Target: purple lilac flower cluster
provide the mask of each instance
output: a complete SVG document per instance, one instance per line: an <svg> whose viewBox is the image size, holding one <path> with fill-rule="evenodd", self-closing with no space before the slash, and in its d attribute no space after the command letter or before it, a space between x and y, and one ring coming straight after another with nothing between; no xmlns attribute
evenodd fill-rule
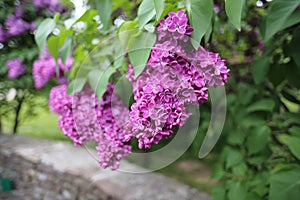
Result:
<svg viewBox="0 0 300 200"><path fill-rule="evenodd" d="M220 86L226 83L229 76L229 70L225 64L225 60L222 60L219 55L208 51L201 46L197 51L190 47L188 35L192 34L193 30L188 24L188 20L186 14L182 11L175 13L171 12L166 19L161 20L158 29L158 40L153 48L145 70L135 81L133 77L134 72L130 65L127 77L132 82L134 89L134 95L135 103L132 105L130 113L130 121L127 126L132 137L136 137L139 142L139 148L150 148L152 144L156 144L163 138L167 138L172 135L174 127L182 127L190 115L187 106L191 104L201 104L208 100L208 86Z"/></svg>
<svg viewBox="0 0 300 200"><path fill-rule="evenodd" d="M71 96L67 96L67 85L62 85L52 88L50 95L49 105L52 111L60 115L59 118L59 127L61 128L65 135L72 139L75 145L81 146L90 140L98 143L97 148L99 164L104 168L111 167L113 170L118 168L120 160L126 156L131 152L131 146L126 143L129 142L125 138L126 131L122 128L126 121L124 116L128 116L128 110L122 103L113 93L114 85L109 83L101 101L99 104L96 96L91 89L87 88L77 94Z"/></svg>
<svg viewBox="0 0 300 200"><path fill-rule="evenodd" d="M47 49L45 49L44 55L40 54L39 59L34 62L33 65L33 76L35 87L38 89L42 88L50 79L56 77L56 63L54 58L52 57ZM58 80L61 84L65 84L67 82L65 77L64 76L64 72L66 72L70 70L73 64L73 58L69 57L66 62L66 64L64 64L60 58L58 61L59 72L59 76Z"/></svg>
<svg viewBox="0 0 300 200"><path fill-rule="evenodd" d="M53 12L62 12L63 9L61 5L60 4L59 0L33 0L33 4L38 8L46 8L48 11Z"/></svg>
<svg viewBox="0 0 300 200"><path fill-rule="evenodd" d="M20 59L16 58L9 60L6 62L7 69L8 67L8 76L10 79L14 79L18 77L26 72L26 67L22 62Z"/></svg>
<svg viewBox="0 0 300 200"><path fill-rule="evenodd" d="M229 76L229 70L219 55L208 51L201 47L197 50L191 47L188 36L193 32L192 28L188 25L188 18L182 10L176 13L170 13L166 19L162 20L158 28L158 39L152 50L144 72L136 79L134 79L134 69L130 64L128 67L128 72L126 76L133 84L133 91L135 103L133 103L130 110L126 108L113 91L114 87L113 83L109 83L105 92L100 102L98 102L96 95L91 89L87 88L77 94L70 96L66 94L67 86L63 85L55 87L51 90L49 104L52 111L60 115L59 120L59 126L63 130L64 134L72 139L75 145L82 145L89 141L94 141L98 143L97 149L99 162L103 168L111 167L113 169L118 168L120 160L132 152L129 143L132 139L138 138L139 148L150 148L152 144L157 144L161 139L170 137L173 133L174 128L183 126L191 114L188 110L188 106L192 104L200 105L208 100L208 86L221 86L226 83ZM49 77L47 69L44 77Z"/></svg>
<svg viewBox="0 0 300 200"><path fill-rule="evenodd" d="M14 13L10 14L4 22L4 24L0 24L0 42L2 43L7 42L9 38L22 35L27 33L28 31L33 32L36 28L36 22L34 21L27 21L26 14L24 14L24 7L30 5L28 2L22 2L21 0L21 3L15 7ZM56 12L62 12L63 8L60 4L59 0L33 0L32 2L34 6L38 9L44 9L48 11L53 13Z"/></svg>

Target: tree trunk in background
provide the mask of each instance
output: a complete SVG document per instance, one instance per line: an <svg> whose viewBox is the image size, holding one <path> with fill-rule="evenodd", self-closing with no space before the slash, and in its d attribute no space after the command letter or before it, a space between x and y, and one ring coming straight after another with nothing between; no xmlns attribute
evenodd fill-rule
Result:
<svg viewBox="0 0 300 200"><path fill-rule="evenodd" d="M16 134L17 132L17 131L19 124L19 119L20 113L24 99L24 97L22 97L22 98L18 100L18 104L15 112L15 119L13 129L13 134Z"/></svg>

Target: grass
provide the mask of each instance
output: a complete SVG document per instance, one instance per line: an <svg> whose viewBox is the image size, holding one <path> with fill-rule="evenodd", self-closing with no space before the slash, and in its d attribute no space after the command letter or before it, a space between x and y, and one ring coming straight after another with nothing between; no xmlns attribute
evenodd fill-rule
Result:
<svg viewBox="0 0 300 200"><path fill-rule="evenodd" d="M37 107L36 111L37 116L28 118L24 117L24 113L21 113L22 119L26 118L24 122L25 123L21 123L18 129L18 134L21 135L39 138L41 138L53 140L70 140L65 136L64 136L62 132L57 125L58 117L57 115L51 112L46 108L41 107ZM3 132L6 134L12 134L13 121L13 117L14 116L10 115L3 119ZM40 98L36 99L37 103L41 105L45 103L46 99ZM28 109L28 105L24 105L25 109Z"/></svg>

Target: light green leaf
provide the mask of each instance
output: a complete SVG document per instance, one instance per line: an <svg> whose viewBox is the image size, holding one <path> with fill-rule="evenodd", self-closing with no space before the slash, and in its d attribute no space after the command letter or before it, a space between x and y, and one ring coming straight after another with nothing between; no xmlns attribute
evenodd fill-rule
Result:
<svg viewBox="0 0 300 200"><path fill-rule="evenodd" d="M153 0L155 9L156 11L156 19L158 22L161 18L161 16L163 12L165 4L164 0Z"/></svg>
<svg viewBox="0 0 300 200"><path fill-rule="evenodd" d="M149 58L151 50L156 41L156 35L153 33L145 32L141 32L143 33L134 36L130 39L129 43L128 52L130 61L134 69L135 74L135 78L139 76L143 71Z"/></svg>
<svg viewBox="0 0 300 200"><path fill-rule="evenodd" d="M86 82L86 78L78 78L73 80L69 83L71 84L68 84L68 95L70 95L80 92L83 88Z"/></svg>
<svg viewBox="0 0 300 200"><path fill-rule="evenodd" d="M296 8L299 4L299 0L277 0L273 2L272 3L269 13L266 17L265 25L263 33L264 40L267 41L275 34L279 31L283 29L282 28L286 26L286 22Z"/></svg>
<svg viewBox="0 0 300 200"><path fill-rule="evenodd" d="M241 19L243 7L245 3L245 0L225 0L225 7L226 13L229 19L229 20L234 26L236 28L240 31L241 29Z"/></svg>
<svg viewBox="0 0 300 200"><path fill-rule="evenodd" d="M110 0L100 0L96 1L96 7L98 11L98 13L100 17L100 19L103 25L103 29L106 30L108 29L110 22L111 18L112 6L112 1Z"/></svg>
<svg viewBox="0 0 300 200"><path fill-rule="evenodd" d="M89 22L97 15L97 11L92 9L87 9L89 10L86 10L84 14L77 20L76 21L75 23L82 21L83 22Z"/></svg>
<svg viewBox="0 0 300 200"><path fill-rule="evenodd" d="M283 135L279 135L279 139L283 144L287 145L289 149L295 157L299 160L300 160L300 137L295 136Z"/></svg>
<svg viewBox="0 0 300 200"><path fill-rule="evenodd" d="M46 19L42 21L40 25L38 27L34 37L37 45L40 51L43 52L44 52L46 42L47 38L51 33L55 27L56 25L55 20L50 18L46 18Z"/></svg>
<svg viewBox="0 0 300 200"><path fill-rule="evenodd" d="M261 100L256 102L247 108L247 111L248 113L258 111L268 111L268 112L272 111L275 105L274 101L271 99L263 99Z"/></svg>
<svg viewBox="0 0 300 200"><path fill-rule="evenodd" d="M207 31L211 23L211 21L213 14L213 1L211 0L186 0L186 6L188 13L190 25L194 28L194 31L191 37L191 41L194 47L198 48L200 44L200 41Z"/></svg>
<svg viewBox="0 0 300 200"><path fill-rule="evenodd" d="M128 22L124 22L120 27L118 32L118 36L124 49L126 49L128 46L129 41L132 36L133 35L137 32L137 28L138 22L136 21L126 21Z"/></svg>
<svg viewBox="0 0 300 200"><path fill-rule="evenodd" d="M67 59L72 55L73 47L73 42L71 37L67 37L69 38L66 38L65 42L61 49L59 51L59 55L65 65Z"/></svg>
<svg viewBox="0 0 300 200"><path fill-rule="evenodd" d="M266 76L269 70L270 66L270 65L269 61L267 57L261 57L259 58L253 62L252 67L252 71L255 84L259 84L263 82L266 78Z"/></svg>
<svg viewBox="0 0 300 200"><path fill-rule="evenodd" d="M58 54L59 38L56 36L53 36L49 37L49 38L47 42L48 49L53 58L56 60L58 59Z"/></svg>
<svg viewBox="0 0 300 200"><path fill-rule="evenodd" d="M155 16L156 12L155 13L155 8L153 0L143 0L138 9L138 11L137 15L139 27L142 28Z"/></svg>
<svg viewBox="0 0 300 200"><path fill-rule="evenodd" d="M270 181L269 200L284 200L282 199L291 200L299 200L300 194L300 167L294 167L293 169L289 170L283 170L276 173L271 176Z"/></svg>
<svg viewBox="0 0 300 200"><path fill-rule="evenodd" d="M248 154L251 155L257 153L266 147L267 144L271 134L271 131L269 127L265 126L261 127L258 127L251 131L250 135L248 135L246 145L248 150Z"/></svg>
<svg viewBox="0 0 300 200"><path fill-rule="evenodd" d="M110 76L116 71L114 68L110 67L103 71L97 70L93 70L89 72L88 76L88 80L89 84L97 95L99 101L101 100L103 95L105 92L106 91Z"/></svg>

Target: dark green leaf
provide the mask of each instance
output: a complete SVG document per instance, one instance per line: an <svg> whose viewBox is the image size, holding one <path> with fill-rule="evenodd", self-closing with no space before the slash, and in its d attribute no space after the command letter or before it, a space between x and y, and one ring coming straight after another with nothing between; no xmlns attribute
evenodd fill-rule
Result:
<svg viewBox="0 0 300 200"><path fill-rule="evenodd" d="M295 157L299 160L300 160L300 137L285 135L279 135L279 139L283 144L287 145L289 149Z"/></svg>
<svg viewBox="0 0 300 200"><path fill-rule="evenodd" d="M296 169L296 167L290 170L279 171L271 176L270 181L269 199L272 200L284 200L282 199L291 200L299 200L300 194L300 168L299 165Z"/></svg>
<svg viewBox="0 0 300 200"><path fill-rule="evenodd" d="M234 26L236 28L240 31L241 29L241 19L243 7L245 3L245 0L225 0L225 7L226 13L229 19L229 20Z"/></svg>
<svg viewBox="0 0 300 200"><path fill-rule="evenodd" d="M38 27L34 37L38 47L41 52L44 52L46 42L47 38L51 33L52 32L56 25L55 20L50 18L46 18L46 19L42 21L40 25Z"/></svg>
<svg viewBox="0 0 300 200"><path fill-rule="evenodd" d="M250 135L248 135L246 145L248 150L248 154L251 155L256 153L260 151L265 148L268 142L271 132L270 128L266 126L262 126L264 127L258 127L251 131Z"/></svg>
<svg viewBox="0 0 300 200"><path fill-rule="evenodd" d="M245 183L234 181L228 181L227 186L229 190L228 193L228 199L233 200L244 200L246 196L247 192L246 188L244 184Z"/></svg>
<svg viewBox="0 0 300 200"><path fill-rule="evenodd" d="M270 64L268 58L265 57L261 57L259 58L253 62L252 67L252 71L255 84L259 84L263 82L266 78L266 76L269 70L270 66Z"/></svg>
<svg viewBox="0 0 300 200"><path fill-rule="evenodd" d="M247 112L264 111L266 111L271 112L273 109L275 105L274 101L271 99L263 99L254 103L250 106L247 108Z"/></svg>
<svg viewBox="0 0 300 200"><path fill-rule="evenodd" d="M216 185L218 186L214 186L212 190L212 195L214 200L225 200L226 198L226 194L225 196L226 192L224 186L220 185Z"/></svg>
<svg viewBox="0 0 300 200"><path fill-rule="evenodd" d="M156 14L155 11L154 1L152 0L143 0L138 9L138 14L137 12L138 18L138 23L140 28L143 28L155 15Z"/></svg>
<svg viewBox="0 0 300 200"><path fill-rule="evenodd" d="M267 41L275 34L285 26L287 20L299 4L299 0L277 0L273 2L272 3L269 13L266 18L264 34L264 40Z"/></svg>
<svg viewBox="0 0 300 200"><path fill-rule="evenodd" d="M143 71L145 67L149 57L152 48L156 41L156 36L154 33L144 32L142 33L134 36L130 39L129 43L128 52L130 61L134 69L135 74L135 78L139 76Z"/></svg>
<svg viewBox="0 0 300 200"><path fill-rule="evenodd" d="M230 148L230 150L228 152L226 160L226 167L227 169L236 165L242 162L243 158L243 154L242 156L241 152L238 151Z"/></svg>
<svg viewBox="0 0 300 200"><path fill-rule="evenodd" d="M191 37L191 41L194 47L198 48L200 44L200 42L202 38L207 31L211 23L211 21L213 14L213 1L211 0L186 0L186 6L188 13L190 25L194 28L194 31Z"/></svg>
<svg viewBox="0 0 300 200"><path fill-rule="evenodd" d="M293 58L295 62L299 68L300 70L300 58L299 54L300 50L300 27L298 27L298 28L294 30L293 34L293 38L290 44L291 45L290 49L291 55Z"/></svg>
<svg viewBox="0 0 300 200"><path fill-rule="evenodd" d="M68 95L70 95L80 92L83 88L86 82L86 79L84 78L79 78L72 80L68 86Z"/></svg>

